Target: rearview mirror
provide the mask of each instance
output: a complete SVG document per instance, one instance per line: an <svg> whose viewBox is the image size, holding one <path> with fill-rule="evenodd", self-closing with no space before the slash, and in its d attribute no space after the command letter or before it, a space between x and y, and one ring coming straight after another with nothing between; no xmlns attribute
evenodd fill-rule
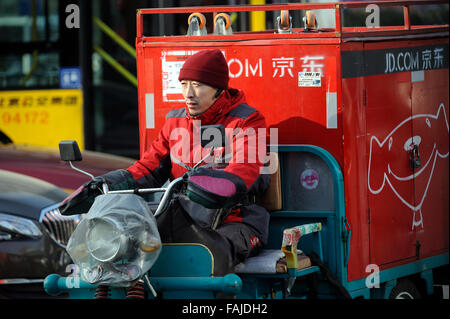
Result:
<svg viewBox="0 0 450 319"><path fill-rule="evenodd" d="M59 144L60 155L60 159L64 161L80 161L82 160L82 156L78 145L76 141L72 140L68 140L64 141L61 141Z"/></svg>

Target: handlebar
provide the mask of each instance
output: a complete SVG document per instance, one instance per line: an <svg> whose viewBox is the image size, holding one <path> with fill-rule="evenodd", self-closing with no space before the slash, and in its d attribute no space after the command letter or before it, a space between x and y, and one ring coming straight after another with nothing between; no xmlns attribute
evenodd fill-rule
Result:
<svg viewBox="0 0 450 319"><path fill-rule="evenodd" d="M103 189L103 194L140 194L149 193L164 192L163 196L154 215L156 217L162 213L166 208L172 197L175 187L186 179L184 174L183 176L179 177L175 179L169 184L167 188L151 188L128 190L124 190L108 191L108 187L106 183L102 183ZM194 170L209 157L214 153L214 147L212 147L209 153L199 161L196 165L189 169L190 172Z"/></svg>
<svg viewBox="0 0 450 319"><path fill-rule="evenodd" d="M108 186L106 182L102 182L102 190L101 190L103 194L142 194L149 193L164 192L163 196L154 215L155 217L161 214L166 208L174 192L175 187L182 182L187 179L185 173L184 175L175 179L169 184L167 188L148 188L138 189L118 190L110 191ZM188 171L191 172L195 170L202 163L209 157L214 154L214 145L208 154L199 161L196 165L191 168L187 167ZM75 170L89 176L93 180L96 178L91 174L75 167L69 159L70 166Z"/></svg>
<svg viewBox="0 0 450 319"><path fill-rule="evenodd" d="M153 188L137 189L133 190L131 189L127 190L105 191L105 184L107 186L104 182L103 184L104 194L142 194L149 193L164 192L163 196L154 215L155 217L159 215L164 211L171 199L174 192L176 186L185 180L182 176L175 179L169 184L167 188Z"/></svg>

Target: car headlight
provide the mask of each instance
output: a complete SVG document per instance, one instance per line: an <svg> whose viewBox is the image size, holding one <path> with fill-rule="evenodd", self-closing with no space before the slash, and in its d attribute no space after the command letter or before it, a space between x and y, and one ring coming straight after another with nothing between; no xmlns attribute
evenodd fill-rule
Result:
<svg viewBox="0 0 450 319"><path fill-rule="evenodd" d="M21 217L13 215L8 214L0 213L0 229L4 231L16 234L27 237L34 238L39 238L43 235L41 231L37 225L31 220Z"/></svg>

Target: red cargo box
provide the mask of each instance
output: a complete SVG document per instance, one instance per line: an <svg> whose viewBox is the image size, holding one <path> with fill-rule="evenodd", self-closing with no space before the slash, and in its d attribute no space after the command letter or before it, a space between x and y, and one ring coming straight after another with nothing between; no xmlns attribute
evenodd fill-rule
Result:
<svg viewBox="0 0 450 319"><path fill-rule="evenodd" d="M170 110L184 106L177 78L178 71L186 58L200 49L220 48L228 61L230 72L230 86L245 90L248 104L258 109L265 115L268 127L278 128L278 144L312 144L326 149L338 162L344 174L346 215L352 230L347 280L351 281L367 277L366 265L377 264L381 270L437 255L448 254L449 168L448 26L411 26L409 22L409 7L426 1L390 1L376 3L382 6L403 6L405 24L399 27L363 28L344 28L341 22L341 9L347 7L364 7L368 2L349 2L325 4L293 4L258 6L176 8L164 9L141 9L137 15L137 55L141 154L156 137L165 120L165 116ZM147 14L167 14L201 12L205 14L216 14L222 12L321 9L334 9L336 13L335 28L306 32L302 29L294 29L292 33L282 34L274 30L259 32L239 32L229 35L147 37L143 35L143 16Z"/></svg>

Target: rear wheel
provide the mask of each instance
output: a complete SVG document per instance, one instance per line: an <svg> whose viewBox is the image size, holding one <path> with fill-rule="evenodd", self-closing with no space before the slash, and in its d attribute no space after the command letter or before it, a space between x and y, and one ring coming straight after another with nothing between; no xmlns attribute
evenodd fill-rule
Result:
<svg viewBox="0 0 450 319"><path fill-rule="evenodd" d="M421 295L419 291L412 281L408 279L400 279L397 284L392 290L389 296L389 299L421 299Z"/></svg>

